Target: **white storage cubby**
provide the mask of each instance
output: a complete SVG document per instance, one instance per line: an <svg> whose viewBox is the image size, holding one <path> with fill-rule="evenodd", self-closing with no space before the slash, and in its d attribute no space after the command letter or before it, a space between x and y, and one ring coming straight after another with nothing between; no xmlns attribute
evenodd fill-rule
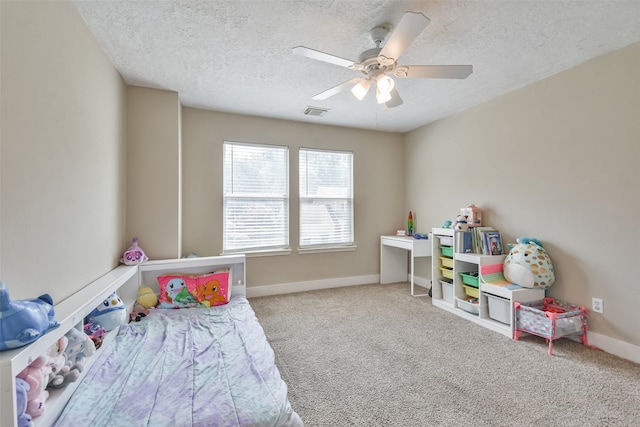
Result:
<svg viewBox="0 0 640 427"><path fill-rule="evenodd" d="M4 398L0 401L1 426L17 426L15 377L36 358L44 353L72 328L84 329L84 318L108 296L117 290L121 299L130 307L137 297L137 266L119 266L66 299L54 304L55 319L60 323L58 327L50 331L36 341L26 346L0 352L1 396L13 396L12 400ZM33 421L34 427L45 426L50 426L58 417L69 398L100 353L100 348L95 354L86 360L84 369L79 380L69 384L65 388L49 390L49 395L44 413ZM115 337L115 333L110 332L104 337L103 346L107 345Z"/></svg>
<svg viewBox="0 0 640 427"><path fill-rule="evenodd" d="M485 265L498 264L504 262L506 255L496 255L492 256L473 253L457 253L455 245L455 229L433 228L432 234L433 253L442 255L440 251L441 241L452 242L453 271L444 270L439 256L432 256L432 301L433 305L451 312L468 320L509 337L513 339L515 327L513 303L538 301L544 298L544 290L523 288L511 289L479 282L479 300L476 307L471 307L464 301L467 296L459 273L479 271L480 266ZM493 319L489 311L489 300L492 297L504 298L501 312L495 311L491 313L500 320ZM443 287L444 274L453 275L453 302L448 297L448 289Z"/></svg>

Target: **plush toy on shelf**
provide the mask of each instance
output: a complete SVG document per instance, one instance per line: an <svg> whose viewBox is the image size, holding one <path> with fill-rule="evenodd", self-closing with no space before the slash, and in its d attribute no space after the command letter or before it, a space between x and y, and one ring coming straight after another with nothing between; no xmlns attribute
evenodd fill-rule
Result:
<svg viewBox="0 0 640 427"><path fill-rule="evenodd" d="M104 336L106 333L105 329L99 324L94 322L88 322L90 323L85 323L84 327L84 331L87 336L93 341L96 350L101 347Z"/></svg>
<svg viewBox="0 0 640 427"><path fill-rule="evenodd" d="M456 230L467 231L469 226L467 220L468 219L466 215L459 214L456 218L455 226L454 227Z"/></svg>
<svg viewBox="0 0 640 427"><path fill-rule="evenodd" d="M138 238L134 236L132 244L124 253L123 258L119 261L127 265L136 265L148 260L148 258L142 249L138 244Z"/></svg>
<svg viewBox="0 0 640 427"><path fill-rule="evenodd" d="M514 283L526 288L533 288L546 289L553 285L555 278L553 266L550 258L543 246L536 238L521 237L517 239L517 244L512 247L504 262L503 270L505 279L512 283Z"/></svg>
<svg viewBox="0 0 640 427"><path fill-rule="evenodd" d="M30 387L29 383L21 378L15 378L16 388L16 401L17 423L18 427L32 427L32 417L26 413L27 407L27 398Z"/></svg>
<svg viewBox="0 0 640 427"><path fill-rule="evenodd" d="M67 333L66 336L69 340L69 344L64 352L67 359L67 364L71 370L77 370L80 374L84 369L84 359L93 355L96 350L94 343L84 332L72 327Z"/></svg>
<svg viewBox="0 0 640 427"><path fill-rule="evenodd" d="M49 356L43 355L35 359L33 362L17 375L17 378L21 378L29 384L29 390L27 394L27 404L26 413L33 418L39 417L45 411L45 403L48 398L49 394L46 389L51 371Z"/></svg>
<svg viewBox="0 0 640 427"><path fill-rule="evenodd" d="M50 359L50 366L52 371L49 375L48 388L62 388L68 383L77 381L80 372L71 370L67 363L67 359L65 352L68 346L68 339L63 335L49 350L48 355Z"/></svg>
<svg viewBox="0 0 640 427"><path fill-rule="evenodd" d="M53 301L50 295L44 294L36 299L11 301L7 287L4 282L0 281L0 351L24 346L35 341L51 329L56 327L60 324L54 320L54 312Z"/></svg>
<svg viewBox="0 0 640 427"><path fill-rule="evenodd" d="M89 322L99 323L106 331L110 331L119 327L119 326L127 321L126 305L125 305L115 292L114 292L105 299L102 304L101 304L89 314L87 318Z"/></svg>

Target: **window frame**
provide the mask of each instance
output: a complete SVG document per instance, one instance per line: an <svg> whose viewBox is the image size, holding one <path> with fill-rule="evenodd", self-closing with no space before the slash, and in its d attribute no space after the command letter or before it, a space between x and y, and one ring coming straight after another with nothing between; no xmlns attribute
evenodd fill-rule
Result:
<svg viewBox="0 0 640 427"><path fill-rule="evenodd" d="M340 251L350 251L356 249L355 238L355 223L354 168L354 151L304 147L299 147L298 160L298 229L298 253L305 253L331 252ZM349 194L345 197L340 197L332 196L328 197L308 196L303 196L301 189L303 181L301 156L303 152L320 152L338 154L348 154L350 163L349 167L350 171ZM303 202L310 200L326 200L348 200L348 206L350 206L349 218L350 230L350 241L342 243L338 242L302 244L303 232L303 223L302 206ZM304 168L309 173L307 166Z"/></svg>
<svg viewBox="0 0 640 427"><path fill-rule="evenodd" d="M290 253L290 154L289 146L272 144L243 142L223 140L223 178L222 187L223 207L222 254L232 254L243 253L249 255L276 255ZM284 152L284 178L285 194L276 196L272 194L263 196L258 193L254 194L228 193L226 180L227 178L227 147L236 146L258 147L266 149L270 148ZM283 217L284 225L282 231L283 244L277 245L253 246L228 248L228 223L230 220L227 213L228 202L246 199L262 199L266 201L275 200L283 202L284 218ZM235 165L232 160L232 167Z"/></svg>

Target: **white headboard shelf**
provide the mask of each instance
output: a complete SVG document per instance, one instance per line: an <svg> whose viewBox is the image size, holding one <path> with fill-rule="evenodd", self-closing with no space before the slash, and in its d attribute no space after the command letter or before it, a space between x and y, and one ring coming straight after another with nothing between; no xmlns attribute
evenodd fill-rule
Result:
<svg viewBox="0 0 640 427"><path fill-rule="evenodd" d="M157 277L167 273L203 274L222 269L230 269L232 284L232 295L246 295L245 279L246 278L245 255L228 255L230 256L204 257L148 261L139 265L131 266L120 265L103 276L85 286L77 292L54 305L55 317L60 325L29 345L15 349L0 352L0 426L17 426L15 376L40 355L44 353L72 328L83 328L84 318L112 293L116 291L130 311L140 286L147 286L159 292ZM44 414L34 420L34 426L39 427L52 425L81 381L68 384L65 388L50 391ZM95 360L100 350L86 362L82 377L88 371L90 366ZM106 346L115 337L115 333L109 333L102 346Z"/></svg>

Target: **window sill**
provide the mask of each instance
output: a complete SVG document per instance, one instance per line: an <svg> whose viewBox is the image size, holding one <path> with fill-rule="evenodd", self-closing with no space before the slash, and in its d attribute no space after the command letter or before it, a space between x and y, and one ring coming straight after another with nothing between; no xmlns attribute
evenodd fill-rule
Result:
<svg viewBox="0 0 640 427"><path fill-rule="evenodd" d="M351 246L336 246L324 247L302 248L298 248L297 252L302 255L305 254L326 253L329 252L338 252L355 251L357 248L356 244Z"/></svg>
<svg viewBox="0 0 640 427"><path fill-rule="evenodd" d="M275 256L290 255L292 251L291 249L280 249L276 250L271 250L255 251L233 252L224 252L220 255L230 255L239 254L239 253L243 254L247 257L245 258L260 257Z"/></svg>

